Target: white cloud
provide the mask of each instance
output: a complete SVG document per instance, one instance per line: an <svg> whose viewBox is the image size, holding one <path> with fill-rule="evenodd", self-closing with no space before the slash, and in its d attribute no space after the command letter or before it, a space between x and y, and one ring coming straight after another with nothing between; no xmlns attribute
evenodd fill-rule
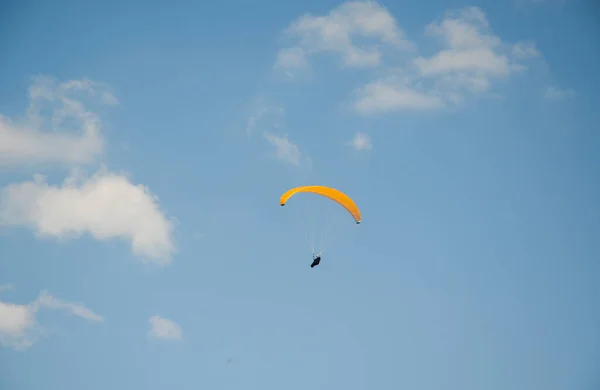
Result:
<svg viewBox="0 0 600 390"><path fill-rule="evenodd" d="M402 83L397 83L386 80L380 80L369 83L358 89L358 97L355 103L355 109L359 112L365 114L379 113L400 110L428 110L440 107L444 105L444 101L437 96L418 91Z"/></svg>
<svg viewBox="0 0 600 390"><path fill-rule="evenodd" d="M34 307L30 305L22 305L7 303L0 301L0 345L4 346L8 346L18 350L26 349L35 343L39 337L40 333L35 318L35 314Z"/></svg>
<svg viewBox="0 0 600 390"><path fill-rule="evenodd" d="M53 186L46 183L45 178L37 176L31 181L8 185L0 193L0 224L31 227L39 236L62 238L88 233L100 240L119 238L130 241L133 253L144 257L145 260L161 264L169 264L174 248L172 237L173 223L160 211L156 198L145 186L132 184L126 177L121 175L101 171L89 178L78 177L76 173L67 178L61 186Z"/></svg>
<svg viewBox="0 0 600 390"><path fill-rule="evenodd" d="M104 148L104 140L101 133L101 122L97 114L87 109L83 102L82 92L104 104L115 105L119 102L107 89L105 85L89 80L73 80L61 83L46 77L37 77L29 90L30 101L27 113L22 120L16 121L0 114L0 164L6 165L19 164L52 163L77 164L90 163L102 153ZM49 111L52 113L48 118L43 114Z"/></svg>
<svg viewBox="0 0 600 390"><path fill-rule="evenodd" d="M448 12L441 20L427 25L425 31L426 35L437 38L443 43L443 48L430 57L419 56L411 61L411 65L400 71L403 75L401 83L392 78L373 81L360 88L358 97L355 103L356 110L361 113L379 113L401 110L429 110L464 101L466 94L480 94L490 90L494 80L506 78L512 74L526 70L525 65L521 61L541 56L533 42L525 41L512 45L503 43L500 38L493 34L483 10L475 7L469 7L456 11Z"/></svg>
<svg viewBox="0 0 600 390"><path fill-rule="evenodd" d="M150 326L150 330L148 331L148 335L150 338L154 338L166 340L181 340L183 337L181 328L178 324L173 321L169 319L158 316L151 316L148 321Z"/></svg>
<svg viewBox="0 0 600 390"><path fill-rule="evenodd" d="M371 138L366 134L358 132L359 133L356 133L350 144L353 148L359 151L366 150L371 150L372 148Z"/></svg>
<svg viewBox="0 0 600 390"><path fill-rule="evenodd" d="M426 27L426 34L441 39L445 47L435 55L429 58L419 57L413 61L422 77L451 76L455 78L456 86L464 85L470 91L484 91L490 86L490 78L505 77L515 72L523 70L524 66L515 60L533 58L540 55L533 42L520 42L514 45L504 44L501 39L492 33L487 18L481 9L474 7L468 7L458 11L448 12L441 21L432 23ZM471 88L475 82L478 88Z"/></svg>
<svg viewBox="0 0 600 390"><path fill-rule="evenodd" d="M507 75L509 72L509 63L507 58L498 55L488 48L471 48L460 50L443 50L433 57L429 59L421 58L416 59L415 63L423 76L433 76L441 74L464 72L479 72L478 76L491 75Z"/></svg>
<svg viewBox="0 0 600 390"><path fill-rule="evenodd" d="M342 58L345 65L352 67L368 67L380 65L382 58L381 46L387 46L402 49L411 49L412 45L404 36L393 17L384 7L373 1L353 1L344 3L330 11L328 15L322 16L314 16L308 13L295 21L285 30L288 36L298 38L298 46L284 49L278 54L278 61L283 57L289 60L284 62L280 61L280 65L295 66L306 61L307 56L322 52L331 52L339 54ZM296 55L290 57L291 52ZM303 53L301 58L298 53Z"/></svg>
<svg viewBox="0 0 600 390"><path fill-rule="evenodd" d="M275 154L276 158L286 163L297 166L300 165L302 156L299 147L290 141L287 136L279 136L272 134L268 132L265 132L264 136L267 141L275 148Z"/></svg>
<svg viewBox="0 0 600 390"><path fill-rule="evenodd" d="M34 302L22 305L0 301L0 345L12 348L16 350L23 350L28 348L34 344L44 334L44 330L37 322L36 315L40 309L59 310L65 311L72 315L79 317L92 322L103 322L104 318L83 305L62 301L52 296L43 290Z"/></svg>
<svg viewBox="0 0 600 390"><path fill-rule="evenodd" d="M542 96L544 99L551 100L560 100L574 98L575 94L575 91L571 89L561 89L553 86L549 86L545 91Z"/></svg>

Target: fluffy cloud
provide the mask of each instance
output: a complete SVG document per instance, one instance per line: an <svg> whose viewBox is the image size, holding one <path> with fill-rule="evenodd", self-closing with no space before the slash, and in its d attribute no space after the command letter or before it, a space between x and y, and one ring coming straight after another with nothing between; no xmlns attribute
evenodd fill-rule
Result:
<svg viewBox="0 0 600 390"><path fill-rule="evenodd" d="M121 175L101 171L89 178L79 177L75 174L67 178L61 186L53 186L48 184L42 176L36 176L33 180L7 186L0 193L0 224L12 226L26 226L32 228L38 235L58 238L76 236L87 233L100 240L119 238L127 240L131 243L133 254L143 256L144 260L162 264L170 263L174 248L172 237L173 224L160 210L155 196L144 186L132 184L126 177Z"/></svg>
<svg viewBox="0 0 600 390"><path fill-rule="evenodd" d="M547 100L560 100L574 98L575 94L574 90L570 89L561 89L553 86L549 86L543 93L542 97Z"/></svg>
<svg viewBox="0 0 600 390"><path fill-rule="evenodd" d="M44 330L37 322L36 315L41 309L56 310L64 311L71 315L79 317L92 322L103 322L104 318L83 305L79 304L62 301L43 291L35 301L31 303L23 305L0 301L0 345L13 348L17 350L23 350L28 348L34 344L44 334Z"/></svg>
<svg viewBox="0 0 600 390"><path fill-rule="evenodd" d="M342 58L344 65L352 67L368 67L380 65L382 58L382 46L388 46L393 48L408 49L412 48L412 44L405 39L404 34L399 28L395 20L385 8L373 1L347 2L335 8L326 16L315 16L307 14L294 21L286 30L286 36L297 39L297 46L285 48L278 53L277 66L283 68L294 68L307 65L307 57L322 52L330 52L338 54Z"/></svg>
<svg viewBox="0 0 600 390"><path fill-rule="evenodd" d="M40 331L35 320L35 311L33 305L22 305L7 303L0 301L0 345L5 346L9 346L18 350L27 348L34 344L39 337Z"/></svg>
<svg viewBox="0 0 600 390"><path fill-rule="evenodd" d="M457 11L448 13L441 21L432 23L426 27L426 34L443 42L444 48L430 58L420 57L416 58L413 62L422 78L438 78L439 87L458 93L463 92L483 92L490 88L492 78L506 77L513 73L526 69L524 65L517 61L537 57L539 53L532 42L520 42L514 45L509 45L502 42L500 38L492 33L487 18L481 9L474 7L470 7Z"/></svg>
<svg viewBox="0 0 600 390"><path fill-rule="evenodd" d="M169 319L158 316L151 316L148 321L150 328L148 332L148 337L153 338L167 340L181 340L183 337L181 328L178 324L173 321Z"/></svg>
<svg viewBox="0 0 600 390"><path fill-rule="evenodd" d="M353 148L359 151L366 150L371 150L372 148L371 138L366 134L362 133L358 132L360 133L356 133L350 144Z"/></svg>
<svg viewBox="0 0 600 390"><path fill-rule="evenodd" d="M266 132L265 132L264 136L267 141L275 148L275 157L281 161L295 166L299 166L301 162L302 155L298 146L293 143L285 136L279 136Z"/></svg>
<svg viewBox="0 0 600 390"><path fill-rule="evenodd" d="M81 164L91 162L103 152L104 142L101 132L101 122L97 114L87 109L84 103L85 97L91 98L102 104L115 105L118 101L103 84L87 80L75 80L59 83L53 79L45 77L37 77L29 90L29 106L25 117L21 120L16 121L0 114L0 164L5 165L45 163ZM44 118L43 112L51 112L51 118Z"/></svg>

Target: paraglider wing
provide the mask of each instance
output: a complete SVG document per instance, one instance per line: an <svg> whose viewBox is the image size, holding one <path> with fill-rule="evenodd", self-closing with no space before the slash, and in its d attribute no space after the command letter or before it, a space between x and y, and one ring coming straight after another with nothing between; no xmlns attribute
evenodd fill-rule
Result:
<svg viewBox="0 0 600 390"><path fill-rule="evenodd" d="M324 186L301 186L289 190L282 195L280 199L280 205L284 206L288 200L290 198L297 193L304 192L314 193L328 198L336 202L345 208L352 216L357 224L360 224L362 219L360 211L354 201L347 195L336 189Z"/></svg>

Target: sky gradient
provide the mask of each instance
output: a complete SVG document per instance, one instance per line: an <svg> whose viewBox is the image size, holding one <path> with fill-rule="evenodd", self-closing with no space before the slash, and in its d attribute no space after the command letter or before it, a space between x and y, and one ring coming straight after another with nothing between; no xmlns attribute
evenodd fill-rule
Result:
<svg viewBox="0 0 600 390"><path fill-rule="evenodd" d="M225 389L596 390L600 385L600 145L598 95L600 58L598 6L585 0L446 1L394 2L276 1L164 2L13 1L0 6L0 357L0 389L88 390L123 389ZM295 185L329 185L350 194L362 211L363 222L358 226L340 206L302 193L280 208L279 195ZM321 265L311 270L311 251L325 249Z"/></svg>

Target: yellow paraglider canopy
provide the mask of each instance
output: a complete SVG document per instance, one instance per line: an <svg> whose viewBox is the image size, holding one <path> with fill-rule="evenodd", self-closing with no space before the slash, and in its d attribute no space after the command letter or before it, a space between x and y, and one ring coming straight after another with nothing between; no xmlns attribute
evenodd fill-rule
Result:
<svg viewBox="0 0 600 390"><path fill-rule="evenodd" d="M297 193L306 192L314 193L328 198L336 202L345 208L353 217L357 224L360 224L362 219L360 211L354 201L348 196L342 192L333 188L322 186L300 186L289 190L282 195L280 199L280 205L284 206L288 200L290 198Z"/></svg>

